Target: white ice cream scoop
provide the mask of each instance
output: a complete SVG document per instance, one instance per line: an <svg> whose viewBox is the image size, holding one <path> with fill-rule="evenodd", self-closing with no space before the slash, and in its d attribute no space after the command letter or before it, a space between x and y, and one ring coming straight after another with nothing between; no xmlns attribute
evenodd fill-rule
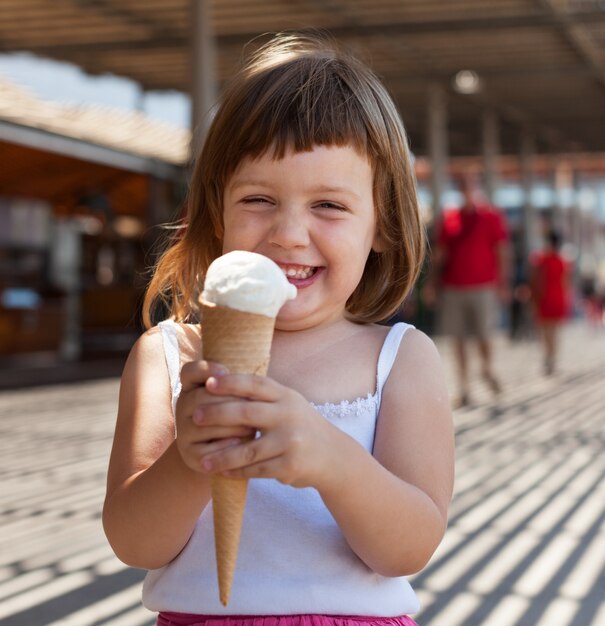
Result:
<svg viewBox="0 0 605 626"><path fill-rule="evenodd" d="M260 254L246 251L231 251L214 260L208 268L201 297L203 301L221 306L274 318L286 301L296 297L297 291L296 287L289 283L281 268L272 260Z"/></svg>

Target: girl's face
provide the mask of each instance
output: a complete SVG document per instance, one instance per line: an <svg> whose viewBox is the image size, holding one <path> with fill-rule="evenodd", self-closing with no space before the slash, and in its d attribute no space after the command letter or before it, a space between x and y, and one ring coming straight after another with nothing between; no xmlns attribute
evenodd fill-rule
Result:
<svg viewBox="0 0 605 626"><path fill-rule="evenodd" d="M375 224L375 209L373 199L373 170L369 160L351 147L319 146L308 152L287 152L283 159L276 160L266 154L257 159L245 158L226 185L224 196L224 228L223 251L244 250L260 253L275 261L298 290L297 297L281 308L276 327L282 330L298 330L328 324L344 318L346 302L360 281L370 250L378 247Z"/></svg>

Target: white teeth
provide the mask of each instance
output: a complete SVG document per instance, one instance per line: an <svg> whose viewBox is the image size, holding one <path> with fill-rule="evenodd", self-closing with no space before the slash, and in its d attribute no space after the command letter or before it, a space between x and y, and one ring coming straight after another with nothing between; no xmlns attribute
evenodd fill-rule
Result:
<svg viewBox="0 0 605 626"><path fill-rule="evenodd" d="M313 268L309 266L295 268L293 267L287 267L289 268L282 267L282 270L288 278L292 278L300 280L308 278L313 274Z"/></svg>

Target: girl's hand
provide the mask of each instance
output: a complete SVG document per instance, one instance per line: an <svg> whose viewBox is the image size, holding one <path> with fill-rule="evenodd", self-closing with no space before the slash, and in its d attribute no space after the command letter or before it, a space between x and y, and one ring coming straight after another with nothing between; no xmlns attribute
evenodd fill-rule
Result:
<svg viewBox="0 0 605 626"><path fill-rule="evenodd" d="M224 449L249 439L254 436L255 430L243 425L232 426L228 425L207 425L199 422L198 415L199 411L210 404L224 402L225 399L208 393L204 387L210 376L217 380L228 372L222 365L201 360L188 363L184 365L181 371L182 390L176 405L176 445L185 464L191 469L199 472L203 471L201 460L204 455Z"/></svg>
<svg viewBox="0 0 605 626"><path fill-rule="evenodd" d="M196 422L208 428L247 428L258 433L258 437L218 450L205 449L202 461L203 468L208 472L236 478L270 477L295 487L319 486L319 481L330 475L329 465L332 455L334 436L340 432L312 408L308 401L299 393L278 383L270 378L250 375L230 375L207 378L206 391L217 399L222 398L221 402L205 403L197 415Z"/></svg>

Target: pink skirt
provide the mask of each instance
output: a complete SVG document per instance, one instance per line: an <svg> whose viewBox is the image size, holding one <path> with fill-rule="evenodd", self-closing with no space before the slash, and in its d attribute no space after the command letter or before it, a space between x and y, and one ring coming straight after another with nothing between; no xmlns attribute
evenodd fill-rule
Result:
<svg viewBox="0 0 605 626"><path fill-rule="evenodd" d="M407 616L389 617L354 616L316 615L315 614L276 616L236 616L198 615L179 613L162 612L158 615L157 626L418 626L414 620Z"/></svg>

